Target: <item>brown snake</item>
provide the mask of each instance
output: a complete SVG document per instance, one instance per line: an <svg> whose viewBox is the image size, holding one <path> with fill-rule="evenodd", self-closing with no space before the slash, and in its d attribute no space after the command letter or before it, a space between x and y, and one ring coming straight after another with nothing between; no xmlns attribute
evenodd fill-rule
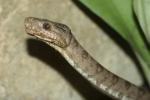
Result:
<svg viewBox="0 0 150 100"><path fill-rule="evenodd" d="M116 99L127 100L150 100L150 94L148 90L147 89L138 87L126 81L107 70L90 56L84 49L77 41L72 34L70 28L67 26L63 24L50 21L45 19L41 19L32 17L27 17L25 20L25 29L27 33L36 37L44 42L48 43L47 44L55 49L60 52L60 53L72 66L75 69L88 80L100 90L107 94L107 95L111 96Z"/></svg>

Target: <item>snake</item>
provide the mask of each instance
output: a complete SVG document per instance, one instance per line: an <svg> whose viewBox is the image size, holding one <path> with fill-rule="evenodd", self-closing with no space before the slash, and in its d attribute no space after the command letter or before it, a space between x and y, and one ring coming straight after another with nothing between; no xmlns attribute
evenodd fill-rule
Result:
<svg viewBox="0 0 150 100"><path fill-rule="evenodd" d="M66 25L61 23L56 22L41 18L30 17L26 17L24 23L26 33L44 42L57 51L62 55L73 68L75 70L84 77L101 92L102 92L111 97L114 99L121 100L150 100L150 93L148 89L143 87L139 87L125 80L106 69L93 58L79 43L75 37L72 33L70 28Z"/></svg>

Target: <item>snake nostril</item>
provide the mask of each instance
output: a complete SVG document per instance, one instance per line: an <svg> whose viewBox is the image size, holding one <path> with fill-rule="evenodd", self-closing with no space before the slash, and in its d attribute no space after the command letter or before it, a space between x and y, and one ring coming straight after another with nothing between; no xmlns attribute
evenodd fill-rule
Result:
<svg viewBox="0 0 150 100"><path fill-rule="evenodd" d="M27 28L31 27L30 19L31 20L28 16L27 19L26 17L24 22L25 24L26 29Z"/></svg>
<svg viewBox="0 0 150 100"><path fill-rule="evenodd" d="M31 18L30 17L26 17L25 19L25 23L31 22L30 21Z"/></svg>

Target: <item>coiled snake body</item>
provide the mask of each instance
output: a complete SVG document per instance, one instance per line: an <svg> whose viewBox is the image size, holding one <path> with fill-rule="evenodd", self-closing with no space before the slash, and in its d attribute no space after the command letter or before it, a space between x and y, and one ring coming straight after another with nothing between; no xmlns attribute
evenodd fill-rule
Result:
<svg viewBox="0 0 150 100"><path fill-rule="evenodd" d="M115 75L107 70L90 56L84 49L76 40L72 34L70 28L67 26L63 24L50 21L45 19L41 19L32 17L29 17L25 19L25 29L27 33L36 37L45 42L49 45L54 48L61 53L64 57L72 66L75 69L88 80L98 88L105 93L111 96L116 99L127 100L150 100L150 95L149 91L144 88L140 88L130 83Z"/></svg>

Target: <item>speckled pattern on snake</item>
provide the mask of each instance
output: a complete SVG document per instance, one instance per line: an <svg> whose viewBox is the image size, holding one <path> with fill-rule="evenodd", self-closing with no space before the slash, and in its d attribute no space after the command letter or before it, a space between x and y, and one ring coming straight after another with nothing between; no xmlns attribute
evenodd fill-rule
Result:
<svg viewBox="0 0 150 100"><path fill-rule="evenodd" d="M25 20L25 31L29 34L39 39L55 49L60 52L61 55L69 62L71 66L87 79L90 82L94 85L101 91L114 98L114 99L125 100L150 100L150 95L149 91L145 88L138 87L119 77L112 73L106 69L90 56L84 49L77 41L73 35L69 27L63 24L51 21L44 19L37 18L31 17L27 17Z"/></svg>

